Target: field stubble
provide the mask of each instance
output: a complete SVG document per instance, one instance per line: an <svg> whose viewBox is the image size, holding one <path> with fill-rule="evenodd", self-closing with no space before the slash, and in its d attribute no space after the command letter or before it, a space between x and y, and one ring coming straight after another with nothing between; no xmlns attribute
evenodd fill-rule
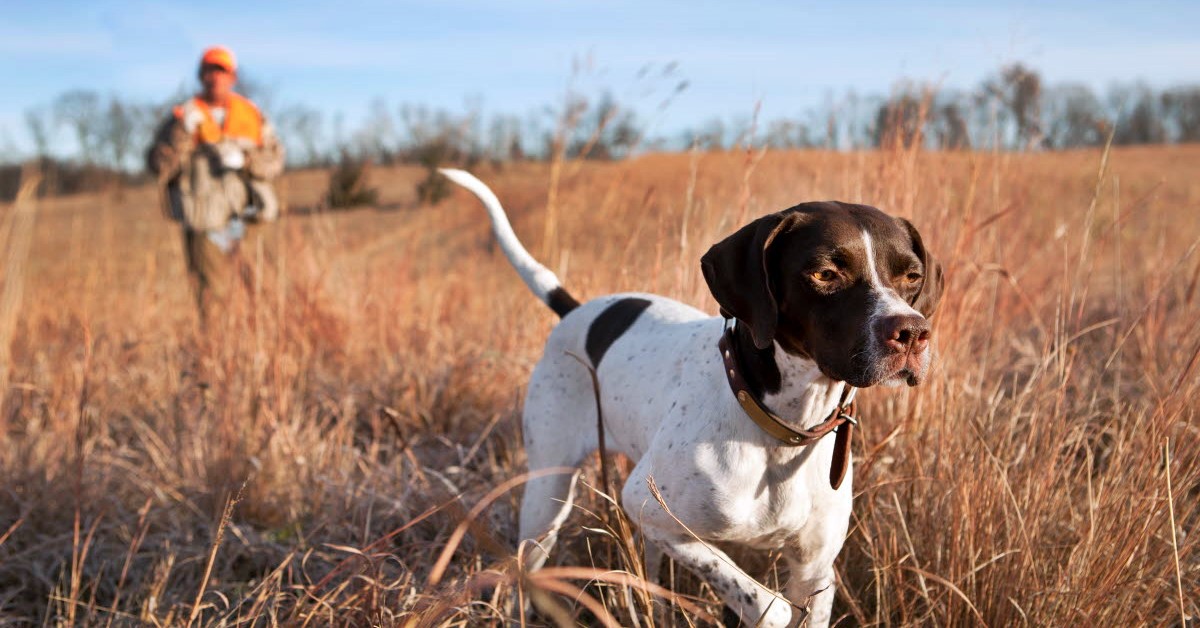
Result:
<svg viewBox="0 0 1200 628"><path fill-rule="evenodd" d="M526 292L494 246L483 210L464 192L440 207L413 207L410 194L420 172L375 170L385 206L344 213L300 213L257 231L242 249L245 285L206 338L195 331L177 232L158 217L153 191L140 189L42 202L37 208L0 425L0 624L471 624L519 618L512 592L550 600L542 620L682 625L720 609L709 589L680 569L666 571L679 599L635 585L642 569L629 528L599 493L598 466L590 464L576 514L547 571L529 576L514 568L515 516L524 464L518 422L523 384L555 319ZM935 320L936 370L921 388L862 393L863 428L855 445L855 507L834 615L851 624L1125 625L1171 624L1195 613L1200 571L1195 539L1200 473L1197 425L1200 239L1200 146L1114 150L1103 168L1101 151L1027 155L911 152L652 155L613 164L567 164L547 227L547 169L534 164L480 172L509 208L517 231L580 298L626 290L657 291L714 312L697 261L710 244L750 218L806 200L834 199L871 204L914 221L946 268L947 295ZM292 206L315 205L324 179L319 172L301 172L284 181ZM752 560L764 581L778 581L775 555Z"/></svg>

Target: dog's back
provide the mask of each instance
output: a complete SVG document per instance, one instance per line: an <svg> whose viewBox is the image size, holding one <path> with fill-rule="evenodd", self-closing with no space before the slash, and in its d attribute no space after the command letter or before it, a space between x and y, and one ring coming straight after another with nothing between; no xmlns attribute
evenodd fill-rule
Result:
<svg viewBox="0 0 1200 628"><path fill-rule="evenodd" d="M542 357L531 376L525 404L524 425L527 451L534 452L530 442L552 438L555 445L545 449L560 449L557 443L579 443L569 451L554 452L550 460L539 460L537 466L575 465L598 446L597 421L594 411L583 411L597 406L590 369L595 371L606 432L607 447L638 461L653 438L663 417L673 414L672 400L697 396L684 389L712 385L719 360L712 338L720 333L720 320L675 300L652 294L626 293L599 297L578 307L551 332Z"/></svg>

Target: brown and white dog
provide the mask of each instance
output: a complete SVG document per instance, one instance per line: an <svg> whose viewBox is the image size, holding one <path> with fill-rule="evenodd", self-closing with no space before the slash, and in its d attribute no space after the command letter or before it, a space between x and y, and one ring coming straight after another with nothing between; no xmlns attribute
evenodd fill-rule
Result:
<svg viewBox="0 0 1200 628"><path fill-rule="evenodd" d="M800 447L785 445L752 422L731 391L718 347L725 322L677 301L651 294L616 294L577 304L550 271L533 259L516 238L497 198L482 182L464 171L442 170L447 177L477 194L489 212L500 246L532 291L562 317L531 376L524 407L524 437L530 470L577 465L598 447L596 404L591 373L575 356L586 356L597 376L607 445L637 463L622 491L623 506L648 540L647 570L656 573L662 551L707 581L745 624L761 626L828 625L834 592L834 562L847 535L852 493L849 477L835 489L828 478L834 455L833 437ZM749 390L761 404L799 431L821 423L838 408L848 387L921 382L929 369L930 318L941 296L942 274L913 225L868 206L833 202L805 203L755 220L712 247L700 260L704 276L722 312L736 320L734 350ZM533 478L526 487L520 517L520 538L538 543L529 551L531 569L542 566L571 507L575 478L565 474ZM782 596L749 577L709 541L784 551L790 579ZM653 478L674 518L650 494L647 478Z"/></svg>

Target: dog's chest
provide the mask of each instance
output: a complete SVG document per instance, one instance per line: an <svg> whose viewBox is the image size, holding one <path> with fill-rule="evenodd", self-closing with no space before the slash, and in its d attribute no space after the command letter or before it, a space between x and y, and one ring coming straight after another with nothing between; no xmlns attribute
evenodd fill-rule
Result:
<svg viewBox="0 0 1200 628"><path fill-rule="evenodd" d="M787 456L778 456L763 448L732 445L712 454L709 460L702 454L698 460L701 466L716 471L709 477L713 484L713 538L737 542L764 549L790 547L803 549L822 547L834 542L840 543L846 531L851 506L849 490L835 491L829 486L827 470L822 474L820 467L831 456L826 443L820 443L803 451L791 451Z"/></svg>

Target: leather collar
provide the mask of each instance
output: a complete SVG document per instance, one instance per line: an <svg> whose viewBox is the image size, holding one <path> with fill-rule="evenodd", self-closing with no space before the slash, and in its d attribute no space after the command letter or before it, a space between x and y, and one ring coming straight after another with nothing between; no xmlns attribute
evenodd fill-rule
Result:
<svg viewBox="0 0 1200 628"><path fill-rule="evenodd" d="M846 385L838 405L826 420L812 428L797 430L789 426L779 417L764 407L750 390L737 361L737 341L733 326L727 320L725 330L718 344L723 361L725 373L731 389L747 416L762 430L785 446L795 447L813 444L831 432L836 432L835 444L830 473L830 485L835 490L839 488L849 467L850 457L850 444L853 428L857 423L855 401L846 402L854 388Z"/></svg>

